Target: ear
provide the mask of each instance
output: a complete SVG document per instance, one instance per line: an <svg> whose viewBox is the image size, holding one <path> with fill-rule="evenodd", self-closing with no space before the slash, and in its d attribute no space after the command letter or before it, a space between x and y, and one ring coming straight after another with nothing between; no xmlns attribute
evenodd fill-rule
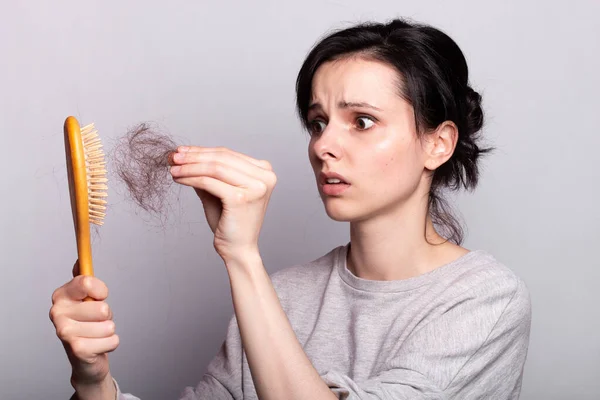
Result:
<svg viewBox="0 0 600 400"><path fill-rule="evenodd" d="M458 130L455 124L450 121L446 121L441 124L432 132L426 134L426 144L425 149L426 153L425 168L432 171L436 169L447 161L452 155L456 147L458 136Z"/></svg>

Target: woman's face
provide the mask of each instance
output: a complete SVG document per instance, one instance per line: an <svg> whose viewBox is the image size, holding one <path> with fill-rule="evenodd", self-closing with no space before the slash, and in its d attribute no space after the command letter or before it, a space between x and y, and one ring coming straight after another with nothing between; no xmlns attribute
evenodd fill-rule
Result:
<svg viewBox="0 0 600 400"><path fill-rule="evenodd" d="M425 180L425 164L427 156L417 135L413 107L399 96L399 76L393 68L384 63L355 57L322 64L313 78L312 95L308 116L311 137L309 148L309 157L327 213L332 219L340 221L360 221L393 211L407 202Z"/></svg>

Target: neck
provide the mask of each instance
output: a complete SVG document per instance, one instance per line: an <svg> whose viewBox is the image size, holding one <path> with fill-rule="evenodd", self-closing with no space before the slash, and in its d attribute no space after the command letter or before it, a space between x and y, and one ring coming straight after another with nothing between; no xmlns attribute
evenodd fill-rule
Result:
<svg viewBox="0 0 600 400"><path fill-rule="evenodd" d="M347 260L348 269L360 278L372 280L393 280L406 279L417 276L430 271L465 254L466 250L450 242L444 242L443 238L436 233L432 222L428 215L427 199L407 204L402 207L361 221L351 222L350 227L350 233L351 245Z"/></svg>

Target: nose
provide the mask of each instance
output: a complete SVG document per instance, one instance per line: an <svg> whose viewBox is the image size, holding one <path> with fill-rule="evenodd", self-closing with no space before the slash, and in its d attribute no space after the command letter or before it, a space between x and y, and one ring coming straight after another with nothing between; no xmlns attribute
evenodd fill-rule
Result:
<svg viewBox="0 0 600 400"><path fill-rule="evenodd" d="M343 150L341 129L330 122L320 134L312 136L311 145L313 153L317 158L323 161L328 160L336 160L342 157Z"/></svg>

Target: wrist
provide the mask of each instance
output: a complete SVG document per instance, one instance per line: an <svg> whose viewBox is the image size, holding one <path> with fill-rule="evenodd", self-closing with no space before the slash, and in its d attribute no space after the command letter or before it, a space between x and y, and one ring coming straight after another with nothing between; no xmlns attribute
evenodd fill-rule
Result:
<svg viewBox="0 0 600 400"><path fill-rule="evenodd" d="M83 382L78 380L74 377L71 378L71 384L76 392L78 400L112 400L116 399L117 393L113 379L110 373L108 373L103 380L96 382Z"/></svg>
<svg viewBox="0 0 600 400"><path fill-rule="evenodd" d="M229 279L233 288L235 282L247 282L259 280L266 272L260 254L257 249L252 251L242 252L237 253L236 257L232 257L224 260Z"/></svg>
<svg viewBox="0 0 600 400"><path fill-rule="evenodd" d="M230 251L228 251L226 255L221 255L227 269L230 270L236 270L241 269L245 270L252 269L256 267L256 265L262 265L262 260L259 251L257 247L250 247L246 248L242 248Z"/></svg>

